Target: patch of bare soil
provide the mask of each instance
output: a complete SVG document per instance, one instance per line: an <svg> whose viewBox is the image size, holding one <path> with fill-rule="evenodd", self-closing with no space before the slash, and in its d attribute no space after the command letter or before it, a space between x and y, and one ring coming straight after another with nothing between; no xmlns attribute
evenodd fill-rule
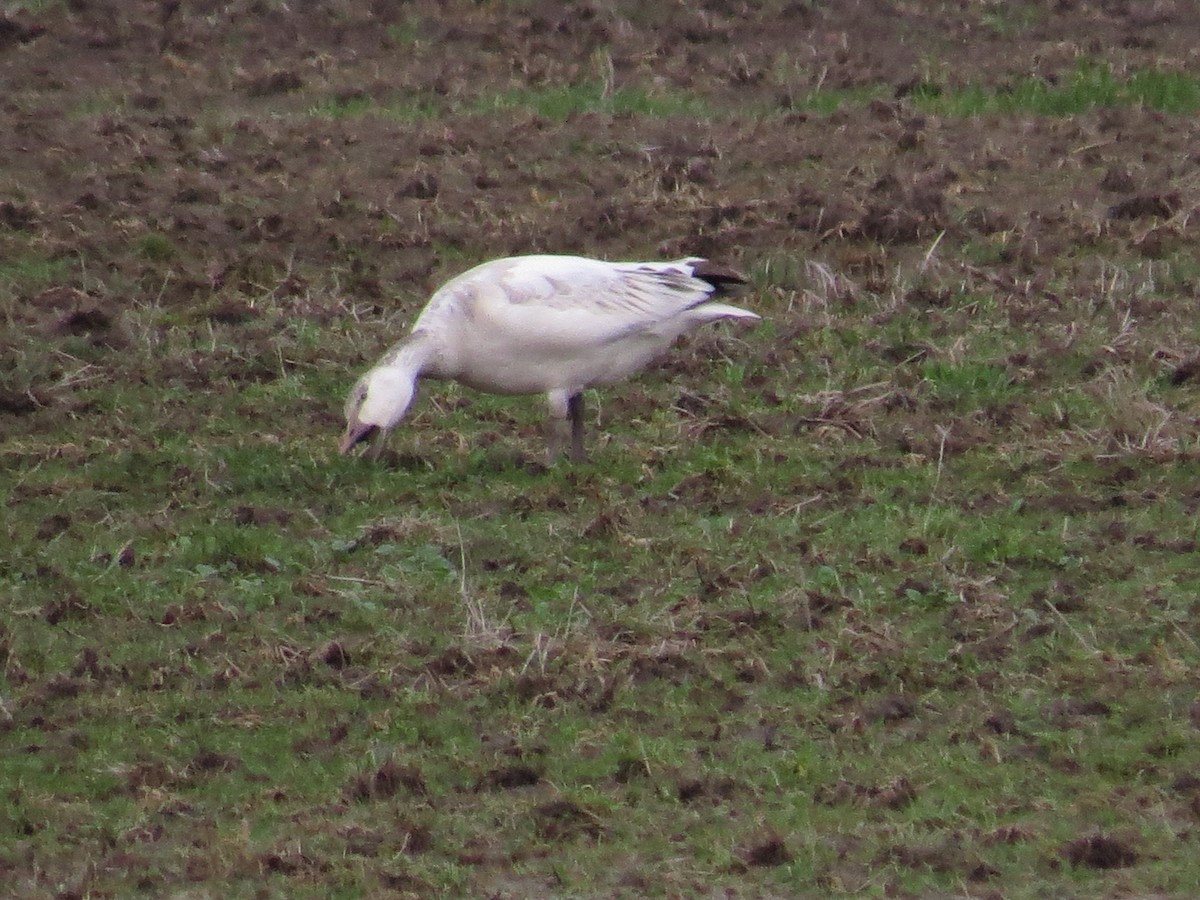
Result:
<svg viewBox="0 0 1200 900"><path fill-rule="evenodd" d="M568 842L584 838L596 838L602 835L607 829L600 816L573 800L562 798L543 803L532 810L532 815L538 835L543 839L550 842Z"/></svg>
<svg viewBox="0 0 1200 900"><path fill-rule="evenodd" d="M356 775L345 788L344 793L348 799L359 801L385 799L402 792L406 795L420 797L427 793L424 777L418 768L410 765L405 765L389 758L374 770Z"/></svg>
<svg viewBox="0 0 1200 900"><path fill-rule="evenodd" d="M1026 59L1047 79L1066 78L1080 53L1103 49L1131 62L1189 45L1195 25L1171 3L1147 17L1137 4L1056 4L1040 18L1030 46L1012 54L1013 37L966 12L947 20L934 5L861 2L817 7L785 3L773 14L747 15L739 4L711 3L686 15L646 12L636 19L603 6L538 4L525 8L341 2L310 8L252 2L122 3L85 0L0 18L0 74L14 86L1 106L0 153L6 160L0 208L0 249L39 248L122 276L137 287L131 295L112 296L92 278L69 299L30 295L27 314L53 330L120 346L120 307L153 292L158 302L207 307L214 322L247 328L256 316L222 291L274 288L315 319L327 314L307 294L301 263L344 269L345 287L363 300L391 304L397 285L423 291L445 274L445 248L487 248L492 255L537 250L738 255L748 246L780 249L829 241L844 259L852 247L924 245L945 229L968 238L1012 232L1017 269L1048 253L1074 238L1062 217L1090 230L1089 205L1117 223L1169 218L1193 201L1168 187L1166 161L1193 144L1133 112L1115 114L1112 126L1043 121L980 141L979 125L934 120L908 110L904 98L921 77L920 61L935 49L948 88L960 72L993 85L1026 73ZM465 104L479 84L535 90L593 79L589 53L606 47L617 86L652 79L664 90L703 95L767 111L816 86L892 85L896 100L838 114L831 123L803 113L766 127L747 121L706 122L693 129L589 112L558 122L526 113L458 114L402 122L371 116L336 119L302 115L314 105L427 97L452 109ZM1049 157L1080 176L1069 199L1009 191ZM244 110L230 119L210 114L214 91ZM829 168L831 178L778 177L800 164ZM1149 130L1155 151L1134 155ZM578 163L580 140L589 148L586 167Z"/></svg>
<svg viewBox="0 0 1200 900"><path fill-rule="evenodd" d="M1064 845L1061 851L1063 857L1072 865L1100 869L1124 868L1135 864L1140 857L1139 852L1123 840L1097 833L1079 838Z"/></svg>

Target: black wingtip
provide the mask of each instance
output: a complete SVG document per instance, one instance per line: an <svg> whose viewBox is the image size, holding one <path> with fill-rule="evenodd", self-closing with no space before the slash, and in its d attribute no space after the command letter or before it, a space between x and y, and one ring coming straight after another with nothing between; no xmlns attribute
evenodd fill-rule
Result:
<svg viewBox="0 0 1200 900"><path fill-rule="evenodd" d="M693 277L705 281L713 287L716 294L722 295L735 293L740 287L748 283L748 279L740 273L730 268L715 264L705 259L698 259L691 262L691 269Z"/></svg>

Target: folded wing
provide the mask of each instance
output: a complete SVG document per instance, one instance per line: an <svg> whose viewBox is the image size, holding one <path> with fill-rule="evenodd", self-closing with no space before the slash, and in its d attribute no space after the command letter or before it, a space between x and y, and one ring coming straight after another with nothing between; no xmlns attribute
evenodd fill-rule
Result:
<svg viewBox="0 0 1200 900"><path fill-rule="evenodd" d="M501 345L522 345L531 353L569 355L581 346L594 348L644 332L649 335L677 332L682 317L693 309L697 320L733 317L757 318L754 314L716 303L708 315L701 309L718 290L741 279L734 273L709 267L712 281L693 275L693 270L705 271L703 260L684 260L668 263L612 263L576 257L533 256L496 261L468 272L447 284L434 298L414 327L440 328L442 321L455 318L480 328Z"/></svg>

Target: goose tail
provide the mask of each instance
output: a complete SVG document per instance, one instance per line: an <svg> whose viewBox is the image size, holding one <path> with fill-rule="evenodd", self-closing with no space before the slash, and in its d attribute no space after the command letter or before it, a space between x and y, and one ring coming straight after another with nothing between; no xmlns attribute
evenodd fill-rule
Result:
<svg viewBox="0 0 1200 900"><path fill-rule="evenodd" d="M757 321L762 318L756 313L727 304L707 302L694 307L694 312L705 321L713 321L725 319L737 319L751 321Z"/></svg>

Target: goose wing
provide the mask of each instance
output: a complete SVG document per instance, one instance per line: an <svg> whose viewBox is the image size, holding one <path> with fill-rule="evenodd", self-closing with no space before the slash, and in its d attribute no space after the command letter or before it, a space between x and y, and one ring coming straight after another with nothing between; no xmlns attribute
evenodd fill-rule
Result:
<svg viewBox="0 0 1200 900"><path fill-rule="evenodd" d="M560 351L574 344L601 345L641 331L649 331L708 301L717 287L693 274L693 267L701 261L611 263L587 258L562 256L529 256L499 260L474 268L448 283L436 293L413 328L451 329L450 319L493 330L493 334L521 335L532 345L557 345Z"/></svg>
<svg viewBox="0 0 1200 900"><path fill-rule="evenodd" d="M557 311L575 311L610 321L619 331L631 325L652 323L668 319L691 307L707 300L713 292L712 285L693 277L687 263L610 263L580 258L530 257L519 261L501 277L501 282L510 303L523 308L536 307Z"/></svg>

